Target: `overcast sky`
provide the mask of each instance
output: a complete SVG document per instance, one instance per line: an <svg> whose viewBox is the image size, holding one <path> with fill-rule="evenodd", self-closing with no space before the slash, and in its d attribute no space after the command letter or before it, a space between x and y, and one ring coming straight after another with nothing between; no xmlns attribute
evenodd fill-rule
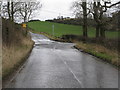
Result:
<svg viewBox="0 0 120 90"><path fill-rule="evenodd" d="M43 6L41 10L36 12L35 19L38 19L43 20L57 18L57 16L62 15L60 16L69 17L73 17L72 10L70 10L70 8L72 4L72 2L77 1L75 0L40 0ZM120 0L112 0L112 2L115 2Z"/></svg>
<svg viewBox="0 0 120 90"><path fill-rule="evenodd" d="M36 19L44 20L49 19L57 18L57 16L62 15L60 16L69 17L73 17L72 13L72 9L71 11L70 8L72 4L73 1L76 1L74 0L39 0L41 1L43 6L42 6L41 10L36 13L37 15L36 14Z"/></svg>

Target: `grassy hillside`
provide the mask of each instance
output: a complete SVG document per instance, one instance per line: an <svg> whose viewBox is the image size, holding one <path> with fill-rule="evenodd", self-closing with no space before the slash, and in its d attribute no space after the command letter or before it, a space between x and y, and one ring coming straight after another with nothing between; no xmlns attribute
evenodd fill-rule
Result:
<svg viewBox="0 0 120 90"><path fill-rule="evenodd" d="M48 33L52 35L52 25L56 26L55 27L55 36L59 37L63 35L69 34L78 35L82 35L82 26L69 25L56 23L51 22L37 21L32 21L34 22L29 22L28 25L30 28L36 31L40 32L44 32ZM106 36L109 38L117 38L118 36L118 32L114 32L106 31ZM88 36L91 37L95 37L95 29L91 27L88 27Z"/></svg>

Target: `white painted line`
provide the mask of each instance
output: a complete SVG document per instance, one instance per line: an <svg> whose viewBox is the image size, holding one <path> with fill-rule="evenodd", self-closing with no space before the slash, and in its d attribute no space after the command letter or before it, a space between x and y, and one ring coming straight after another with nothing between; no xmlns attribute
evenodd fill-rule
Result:
<svg viewBox="0 0 120 90"><path fill-rule="evenodd" d="M68 65L66 61L65 63L65 59L64 61L59 55L59 57L67 67L71 73L72 73L74 77L80 85L82 89L83 88L84 88L81 81L80 81L72 70Z"/></svg>
<svg viewBox="0 0 120 90"><path fill-rule="evenodd" d="M72 70L64 60L62 60L69 70L73 75L76 80L77 80L81 87L82 88L84 88L81 81L79 80Z"/></svg>

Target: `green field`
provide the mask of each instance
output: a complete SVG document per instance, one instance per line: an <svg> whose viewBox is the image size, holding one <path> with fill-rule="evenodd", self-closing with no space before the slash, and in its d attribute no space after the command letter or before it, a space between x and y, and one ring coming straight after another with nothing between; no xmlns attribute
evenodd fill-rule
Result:
<svg viewBox="0 0 120 90"><path fill-rule="evenodd" d="M38 32L44 32L48 33L52 35L52 25L54 25L54 35L58 37L62 37L60 36L68 34L78 35L82 35L82 26L69 25L56 23L41 21L32 21L34 22L30 22L28 23L28 27L29 27L34 30ZM118 36L118 32L114 32L106 31L106 37L111 38L117 38ZM91 27L88 27L88 36L91 37L95 37L95 29Z"/></svg>

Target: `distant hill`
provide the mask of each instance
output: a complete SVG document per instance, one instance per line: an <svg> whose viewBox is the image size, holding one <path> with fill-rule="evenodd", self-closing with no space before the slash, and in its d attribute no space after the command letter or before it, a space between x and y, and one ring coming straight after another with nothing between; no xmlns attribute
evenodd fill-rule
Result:
<svg viewBox="0 0 120 90"><path fill-rule="evenodd" d="M31 20L28 22L38 21L42 21L37 19L35 20Z"/></svg>

